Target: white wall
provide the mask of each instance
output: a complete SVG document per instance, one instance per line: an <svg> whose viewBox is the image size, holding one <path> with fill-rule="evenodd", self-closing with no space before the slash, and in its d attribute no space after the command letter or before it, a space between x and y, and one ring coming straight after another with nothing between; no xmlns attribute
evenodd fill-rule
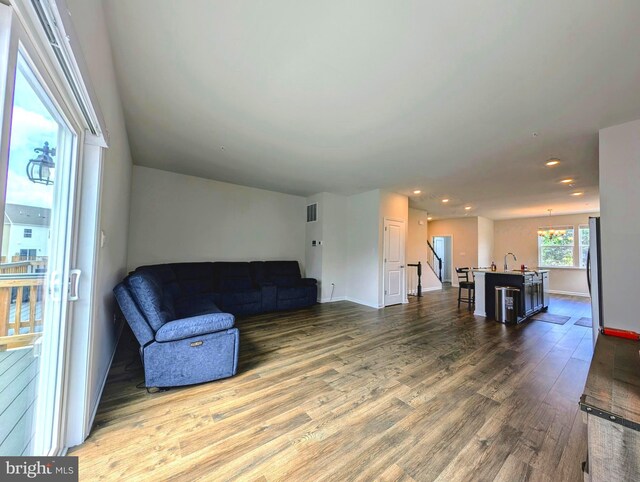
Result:
<svg viewBox="0 0 640 482"><path fill-rule="evenodd" d="M428 233L428 215L426 211L410 208L408 212L407 245L406 249L407 257L407 263L415 264L421 261L422 265L422 278L421 282L423 291L429 291L441 289L442 285L428 263L428 253L427 240L429 240ZM409 293L413 294L417 287L417 276L415 268L407 268L407 287Z"/></svg>
<svg viewBox="0 0 640 482"><path fill-rule="evenodd" d="M348 202L347 197L329 193L323 193L323 209L324 215L322 245L323 286L321 292L321 300L324 301L345 299L347 295L347 279L348 247L347 218L347 206Z"/></svg>
<svg viewBox="0 0 640 482"><path fill-rule="evenodd" d="M494 259L494 221L478 215L478 267L489 267Z"/></svg>
<svg viewBox="0 0 640 482"><path fill-rule="evenodd" d="M318 220L314 222L309 222L305 224L305 257L306 277L315 278L318 282L318 298L321 299L321 295L323 282L322 277L323 247L317 245L313 246L312 242L322 240L323 236L323 225L325 217L322 199L322 194L317 194L307 198L305 204L306 205L317 203L317 210Z"/></svg>
<svg viewBox="0 0 640 482"><path fill-rule="evenodd" d="M640 120L600 130L599 180L601 219L601 236L603 299L603 316L605 327L634 331L640 333L640 318L636 304L640 294L637 281L640 264L640 226L638 208L640 200Z"/></svg>
<svg viewBox="0 0 640 482"><path fill-rule="evenodd" d="M346 299L347 293L347 259L348 255L347 234L347 197L329 193L320 193L306 199L306 204L317 203L318 215L318 221L306 223L306 243L305 250L307 270L307 276L318 279L319 292L318 296L320 302L338 301ZM316 240L316 247L312 242Z"/></svg>
<svg viewBox="0 0 640 482"><path fill-rule="evenodd" d="M374 190L348 197L347 208L348 223L347 234L348 255L347 276L347 295L349 300L372 307L378 307L378 296L380 283L379 270L379 261L380 251L379 247L380 227L380 194L379 190Z"/></svg>
<svg viewBox="0 0 640 482"><path fill-rule="evenodd" d="M457 286L458 282L454 267L478 267L478 223L476 217L465 217L463 218L456 218L436 220L429 222L429 236L431 239L435 236L452 236L452 254L453 264L451 272L452 285Z"/></svg>
<svg viewBox="0 0 640 482"><path fill-rule="evenodd" d="M101 198L100 225L106 235L105 246L100 250L97 265L97 281L96 294L98 306L97 318L93 322L93 336L90 355L91 407L95 408L99 401L103 385L117 342L119 327L114 324L115 301L111 290L126 274L127 245L131 183L131 169L132 163L119 94L115 78L111 48L107 32L102 0L66 0L83 53L93 89L99 102L109 136L109 149L105 152Z"/></svg>
<svg viewBox="0 0 640 482"><path fill-rule="evenodd" d="M139 166L134 166L131 210L128 267L133 268L146 264L188 261L298 260L304 273L305 251L305 198L168 172Z"/></svg>
<svg viewBox="0 0 640 482"><path fill-rule="evenodd" d="M495 261L499 268L503 267L504 253L513 252L518 259L515 263L510 256L508 262L510 267L518 267L522 264L532 267L538 267L538 237L537 232L539 228L553 226L575 226L575 240L578 241L578 226L588 224L588 218L597 214L582 214L511 219L495 221ZM549 275L549 290L558 293L588 296L588 288L586 278L586 270L577 268L551 268ZM577 246L574 250L574 257L579 255L579 250ZM576 258L576 264L580 261Z"/></svg>

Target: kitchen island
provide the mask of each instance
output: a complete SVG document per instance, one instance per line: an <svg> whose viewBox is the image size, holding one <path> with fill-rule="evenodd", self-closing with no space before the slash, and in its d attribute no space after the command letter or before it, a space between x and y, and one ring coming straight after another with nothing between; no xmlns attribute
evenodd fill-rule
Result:
<svg viewBox="0 0 640 482"><path fill-rule="evenodd" d="M549 279L549 270L504 270L492 271L488 269L474 269L475 285L475 309L474 314L492 319L496 319L495 292L495 287L513 287L520 290L520 300L518 324L535 314L548 308L548 298L547 294Z"/></svg>

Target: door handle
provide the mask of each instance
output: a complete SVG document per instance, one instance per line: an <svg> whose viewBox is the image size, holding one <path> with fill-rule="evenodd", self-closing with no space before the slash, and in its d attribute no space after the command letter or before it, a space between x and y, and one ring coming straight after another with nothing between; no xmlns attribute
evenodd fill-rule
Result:
<svg viewBox="0 0 640 482"><path fill-rule="evenodd" d="M59 271L55 270L50 272L49 278L48 293L51 301L60 301L61 297L60 290L61 292L62 277Z"/></svg>
<svg viewBox="0 0 640 482"><path fill-rule="evenodd" d="M79 298L78 290L79 286L79 282L81 274L81 269L71 269L69 277L69 294L68 301L77 301Z"/></svg>

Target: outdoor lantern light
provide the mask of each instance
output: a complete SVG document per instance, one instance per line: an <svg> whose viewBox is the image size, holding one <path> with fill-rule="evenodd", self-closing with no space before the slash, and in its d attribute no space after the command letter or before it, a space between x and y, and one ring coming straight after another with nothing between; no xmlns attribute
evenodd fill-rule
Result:
<svg viewBox="0 0 640 482"><path fill-rule="evenodd" d="M39 153L36 159L29 160L26 170L28 178L33 182L39 184L49 185L53 184L53 179L55 164L52 157L56 154L56 148L49 148L48 142L45 142L43 147L34 149L35 153Z"/></svg>

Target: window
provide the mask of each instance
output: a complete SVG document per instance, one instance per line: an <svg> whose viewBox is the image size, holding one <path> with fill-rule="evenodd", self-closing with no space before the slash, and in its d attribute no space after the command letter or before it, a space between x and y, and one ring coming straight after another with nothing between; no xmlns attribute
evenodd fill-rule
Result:
<svg viewBox="0 0 640 482"><path fill-rule="evenodd" d="M32 238L32 229L28 228L25 228L23 234L24 238Z"/></svg>
<svg viewBox="0 0 640 482"><path fill-rule="evenodd" d="M20 261L35 260L37 259L37 249L20 249Z"/></svg>
<svg viewBox="0 0 640 482"><path fill-rule="evenodd" d="M574 267L574 226L563 226L561 227L553 227L539 228L538 233L539 259L539 266L544 267Z"/></svg>
<svg viewBox="0 0 640 482"><path fill-rule="evenodd" d="M580 268L587 268L587 257L589 248L590 240L590 234L589 227L585 225L579 225L579 236Z"/></svg>

